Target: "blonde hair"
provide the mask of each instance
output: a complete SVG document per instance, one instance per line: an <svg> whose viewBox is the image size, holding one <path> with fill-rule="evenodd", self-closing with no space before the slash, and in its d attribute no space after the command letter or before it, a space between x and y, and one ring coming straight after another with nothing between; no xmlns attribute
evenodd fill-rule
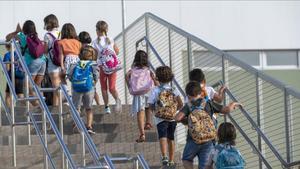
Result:
<svg viewBox="0 0 300 169"><path fill-rule="evenodd" d="M109 38L107 37L108 25L105 21L98 21L96 24L96 30L98 31L102 34L106 36L106 39L105 40L107 44L111 44L111 42ZM98 43L100 43L100 37L98 37Z"/></svg>

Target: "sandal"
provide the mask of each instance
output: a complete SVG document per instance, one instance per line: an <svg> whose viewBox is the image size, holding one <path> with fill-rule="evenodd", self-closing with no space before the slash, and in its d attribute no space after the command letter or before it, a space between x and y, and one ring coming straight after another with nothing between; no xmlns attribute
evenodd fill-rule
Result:
<svg viewBox="0 0 300 169"><path fill-rule="evenodd" d="M136 138L136 142L139 143L146 141L145 140L145 134L141 134L137 140Z"/></svg>
<svg viewBox="0 0 300 169"><path fill-rule="evenodd" d="M145 130L151 130L153 128L152 124L147 122L144 127Z"/></svg>

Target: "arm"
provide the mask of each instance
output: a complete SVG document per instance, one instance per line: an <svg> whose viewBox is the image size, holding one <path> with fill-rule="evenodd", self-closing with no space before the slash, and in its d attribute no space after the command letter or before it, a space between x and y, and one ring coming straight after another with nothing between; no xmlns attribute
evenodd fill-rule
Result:
<svg viewBox="0 0 300 169"><path fill-rule="evenodd" d="M59 44L60 55L61 65L60 64L62 72L65 73L66 71L64 65L64 59L63 48L61 44Z"/></svg>
<svg viewBox="0 0 300 169"><path fill-rule="evenodd" d="M15 31L10 33L6 36L6 40L8 41L14 38L16 38L16 35L20 32L22 31L20 24L18 23Z"/></svg>
<svg viewBox="0 0 300 169"><path fill-rule="evenodd" d="M115 43L113 46L113 48L117 56L119 53L119 49Z"/></svg>
<svg viewBox="0 0 300 169"><path fill-rule="evenodd" d="M185 112L184 114L181 110L180 112L176 114L175 119L176 122L181 122L184 118L185 120Z"/></svg>
<svg viewBox="0 0 300 169"><path fill-rule="evenodd" d="M227 89L227 87L226 86L222 86L219 90L217 94L216 92L214 95L213 100L219 103L223 101L224 99L225 93L225 89Z"/></svg>
<svg viewBox="0 0 300 169"><path fill-rule="evenodd" d="M160 84L156 79L155 75L150 69L150 74L155 86L159 86Z"/></svg>
<svg viewBox="0 0 300 169"><path fill-rule="evenodd" d="M183 104L182 100L180 96L178 96L176 97L177 105L177 110L181 110L183 106Z"/></svg>
<svg viewBox="0 0 300 169"><path fill-rule="evenodd" d="M129 81L130 79L131 71L129 70L126 74L125 79L128 89L130 86Z"/></svg>
<svg viewBox="0 0 300 169"><path fill-rule="evenodd" d="M220 113L227 114L234 110L235 108L241 105L240 103L236 102L232 102L230 103L226 106L225 106L221 109Z"/></svg>

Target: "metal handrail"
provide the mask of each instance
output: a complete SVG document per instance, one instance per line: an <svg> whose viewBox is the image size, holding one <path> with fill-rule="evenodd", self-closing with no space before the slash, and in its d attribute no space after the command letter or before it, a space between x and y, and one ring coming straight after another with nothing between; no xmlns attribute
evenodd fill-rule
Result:
<svg viewBox="0 0 300 169"><path fill-rule="evenodd" d="M137 154L137 158L138 160L141 164L143 168L144 169L150 169L149 165L147 163L142 154Z"/></svg>
<svg viewBox="0 0 300 169"><path fill-rule="evenodd" d="M6 114L6 116L8 120L10 125L12 125L12 118L10 114L6 104L1 93L0 94L1 99L0 97L1 101L1 103L3 107Z"/></svg>
<svg viewBox="0 0 300 169"><path fill-rule="evenodd" d="M243 114L248 120L255 129L257 132L263 139L270 148L271 150L278 159L282 164L283 166L287 167L291 166L292 163L287 163L278 152L275 147L271 144L270 140L267 138L254 121L246 110L241 106L239 106L240 109ZM244 132L241 128L232 117L231 115L227 116L230 118L243 136L250 145L255 152L256 150L256 152L263 161L265 163L266 167L271 168L270 164L267 161L255 145L250 139ZM147 38L148 37L144 37L136 42L136 47L138 47L139 43L145 40L156 57L162 65L166 65L165 64L161 58L158 53ZM225 91L233 101L237 101L229 89L226 89ZM215 87L221 84L222 86L224 82L220 81L216 83L211 86ZM183 91L180 85L179 85L175 83L176 86L182 94ZM293 165L300 164L300 160L299 162L293 162ZM150 66L152 67L152 70L154 68L152 64L150 62ZM174 77L174 81L176 81L175 79Z"/></svg>
<svg viewBox="0 0 300 169"><path fill-rule="evenodd" d="M4 76L6 80L11 93L12 93L13 96L16 101L18 99L18 97L12 83L12 81L6 69L5 65L2 60L1 58L0 60L0 64L2 68L2 70L4 74Z"/></svg>
<svg viewBox="0 0 300 169"><path fill-rule="evenodd" d="M53 131L56 136L59 143L60 144L64 154L65 154L69 164L72 169L76 169L76 166L66 145L64 142L60 133L48 108L37 86L34 82L31 76L29 76L30 74L29 70L21 54L21 51L15 39L11 39L13 40L11 41L16 48L16 53L19 57L19 60L25 72L29 77L29 81L32 85L32 87L34 91L39 99L39 103L40 103L42 109L44 110L46 117L50 123L51 126Z"/></svg>

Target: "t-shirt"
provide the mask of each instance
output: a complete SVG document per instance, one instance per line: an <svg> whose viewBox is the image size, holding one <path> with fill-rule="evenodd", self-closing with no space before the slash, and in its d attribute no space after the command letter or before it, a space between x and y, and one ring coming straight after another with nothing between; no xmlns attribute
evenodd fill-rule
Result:
<svg viewBox="0 0 300 169"><path fill-rule="evenodd" d="M210 86L205 86L206 92L207 90L208 99L211 100L212 100L214 96L216 93L216 91L214 90L215 89ZM185 97L184 103L187 103L188 101L188 97Z"/></svg>
<svg viewBox="0 0 300 169"><path fill-rule="evenodd" d="M27 36L22 32L19 32L17 35L20 41L20 46L22 51L23 50L25 49L25 51L24 55L25 61L27 65L30 65L33 60L35 60L35 57L30 55L28 47L26 47L27 43L26 40ZM46 56L43 54L40 58L44 60L45 62L46 60Z"/></svg>
<svg viewBox="0 0 300 169"><path fill-rule="evenodd" d="M53 35L56 39L59 37L60 33L57 29L53 29L55 30L49 31L44 35L44 42L48 44L48 49L49 49L51 48L53 43L55 39L52 39L54 38L50 35L49 34L49 33Z"/></svg>
<svg viewBox="0 0 300 169"><path fill-rule="evenodd" d="M98 54L97 59L97 63L100 65L103 63L98 59L100 59L102 50L105 48L107 48L113 51L114 51L114 43L113 39L112 39L108 37L109 38L110 42L110 44L108 44L106 39L107 37L105 36L101 36L99 37L94 40L93 39L92 46L93 47L97 50Z"/></svg>
<svg viewBox="0 0 300 169"><path fill-rule="evenodd" d="M76 55L78 56L80 52L82 46L80 42L76 39L63 39L59 41L58 44L63 48L63 52L64 56L69 55Z"/></svg>
<svg viewBox="0 0 300 169"><path fill-rule="evenodd" d="M165 89L172 89L175 96L176 97L180 95L179 91L175 88L173 88L168 84L162 84L162 86L161 86L157 86L152 89L149 96L148 100L148 104L152 105L150 106L155 106L155 105L158 100L159 95L161 90L161 87L163 87ZM156 125L163 121L176 121L174 120L168 120L156 117L155 118L155 123Z"/></svg>
<svg viewBox="0 0 300 169"><path fill-rule="evenodd" d="M93 73L92 71L93 76L93 80L96 82L98 80L99 76L99 68L95 62L92 62L92 69ZM68 75L69 78L70 76L70 81L73 76L74 68L78 65L76 64L71 64L70 67ZM86 61L80 61L83 62L88 62Z"/></svg>
<svg viewBox="0 0 300 169"><path fill-rule="evenodd" d="M14 57L15 62L14 66L15 70L15 78L19 79L23 79L24 77L24 72L21 65L19 61L19 57L17 55L15 51L14 54L15 59ZM7 62L11 61L11 52L8 52L4 55L3 62ZM11 75L11 70L8 71L9 75L10 77Z"/></svg>
<svg viewBox="0 0 300 169"><path fill-rule="evenodd" d="M214 113L220 113L223 108L223 105L221 105L210 100L208 100L205 105L204 110L212 117ZM187 104L189 103L185 103L184 107L180 111L184 113L186 118L187 118L192 111L189 105ZM188 131L187 139L191 139L191 137ZM217 119L212 118L212 119L216 125L216 122L217 124L216 120ZM197 106L201 106L199 105L194 105Z"/></svg>

